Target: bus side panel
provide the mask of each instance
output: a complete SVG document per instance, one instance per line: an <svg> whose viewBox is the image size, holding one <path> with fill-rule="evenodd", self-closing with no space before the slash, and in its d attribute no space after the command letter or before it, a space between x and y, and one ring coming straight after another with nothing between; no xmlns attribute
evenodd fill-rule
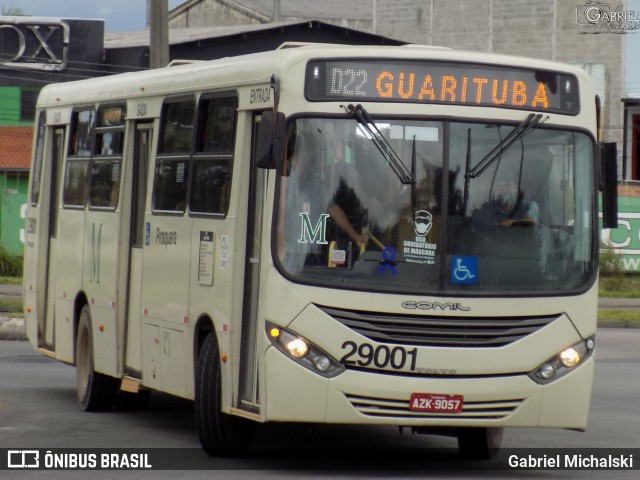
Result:
<svg viewBox="0 0 640 480"><path fill-rule="evenodd" d="M127 313L128 321L126 327L126 352L125 365L129 368L137 372L142 372L143 366L141 341L142 343L141 306L142 265L143 257L143 249L131 249L130 258L130 268L131 274L129 284L129 303L127 307Z"/></svg>
<svg viewBox="0 0 640 480"><path fill-rule="evenodd" d="M82 278L84 247L84 236L78 232L84 232L85 226L85 210L63 209L59 212L57 248L55 252L56 260L55 283L49 287L55 290L55 313L56 359L70 363L74 361L74 338L75 330L74 326L75 302L77 296L82 293Z"/></svg>
<svg viewBox="0 0 640 480"><path fill-rule="evenodd" d="M151 215L146 218L145 228L147 232L143 256L141 305L143 313L143 357L145 364L144 371L148 373L151 359L147 348L159 342L161 359L156 361L156 374L161 376L162 391L181 396L187 397L187 384L185 372L185 327L190 321L188 314L191 234L191 219L186 216L166 215ZM160 327L159 338L155 334L150 339L149 334L156 330L147 326L156 326Z"/></svg>
<svg viewBox="0 0 640 480"><path fill-rule="evenodd" d="M27 330L31 342L36 346L54 351L56 347L54 308L57 222L62 161L67 128L64 123L51 127L45 125L47 117L57 116L59 122L67 119L69 111L48 112L39 112L37 133L34 145L34 153L29 194L29 211L27 215L25 246L24 291L24 300Z"/></svg>
<svg viewBox="0 0 640 480"><path fill-rule="evenodd" d="M200 316L206 315L211 318L219 346L220 352L228 355L228 359L222 366L223 409L236 404L236 400L233 396L238 375L240 345L231 342L233 338L240 338L240 327L236 327L242 314L242 277L243 253L236 248L239 244L235 238L245 238L234 229L236 225L236 221L228 218L224 220L194 219L192 238L191 261L193 267L190 279L190 323L195 324ZM188 370L188 391L194 394L194 369ZM192 347L187 353L187 359L195 358ZM194 366L191 361L188 365Z"/></svg>
<svg viewBox="0 0 640 480"><path fill-rule="evenodd" d="M228 250L223 253L221 243L233 237L226 232L230 221L220 219L216 220L195 218L193 224L191 255L191 264L198 267L192 269L190 280L190 306L189 317L192 324L196 323L200 317L206 315L211 319L221 353L229 353L230 315L233 297L232 286L233 271L228 263L231 256ZM189 374L187 388L191 396L195 394L194 374ZM190 342L191 348L187 358L194 358L193 347L194 342ZM223 368L223 385L226 385L226 368ZM226 366L235 364L232 355ZM196 372L191 362L192 368L189 372ZM227 392L226 387L222 389Z"/></svg>
<svg viewBox="0 0 640 480"><path fill-rule="evenodd" d="M118 374L117 355L117 331L116 316L118 300L117 284L119 269L118 255L120 247L119 236L119 217L115 212L93 211L89 210L86 215L85 250L83 270L83 289L86 293L90 306L95 335L93 339L94 357L94 367L96 371L114 376Z"/></svg>
<svg viewBox="0 0 640 480"><path fill-rule="evenodd" d="M31 204L33 184L34 179L32 174L27 199L29 205L26 216L23 274L24 281L23 292L23 301L25 309L25 322L28 339L34 348L39 348L45 319L46 265L48 226L48 209L50 203L42 200L48 198L50 194L52 173L50 170L51 166L51 140L50 131L43 148L43 154L39 190L37 206ZM37 125L35 132L39 130ZM34 153L36 149L34 145Z"/></svg>

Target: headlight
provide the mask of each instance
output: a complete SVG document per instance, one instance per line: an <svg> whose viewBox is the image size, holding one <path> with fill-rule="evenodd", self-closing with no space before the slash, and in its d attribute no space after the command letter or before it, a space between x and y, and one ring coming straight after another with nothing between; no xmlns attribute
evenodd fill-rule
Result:
<svg viewBox="0 0 640 480"><path fill-rule="evenodd" d="M592 354L595 347L595 338L591 337L567 348L557 354L529 373L529 377L540 384L547 384L560 378L582 363Z"/></svg>
<svg viewBox="0 0 640 480"><path fill-rule="evenodd" d="M337 361L328 354L302 337L288 330L271 323L267 322L266 327L266 333L272 344L279 350L287 356L301 365L325 377L333 377L338 375L344 371L344 367Z"/></svg>

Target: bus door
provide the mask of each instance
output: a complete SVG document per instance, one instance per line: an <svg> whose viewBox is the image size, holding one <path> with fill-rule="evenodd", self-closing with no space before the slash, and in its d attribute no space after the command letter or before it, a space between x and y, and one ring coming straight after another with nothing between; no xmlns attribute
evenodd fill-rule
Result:
<svg viewBox="0 0 640 480"><path fill-rule="evenodd" d="M255 155L252 155L252 159L250 171L250 196L248 206L248 214L246 256L242 324L242 343L240 377L240 408L257 412L259 408L258 366L256 353L257 329L261 251L262 225L266 190L265 185L268 170L255 167ZM259 124L259 119L255 119L253 127L253 151L255 151L255 140Z"/></svg>
<svg viewBox="0 0 640 480"><path fill-rule="evenodd" d="M140 317L141 307L142 264L145 229L145 208L147 189L148 173L151 151L151 143L153 131L153 123L147 122L137 122L135 129L134 149L132 171L132 185L129 251L129 269L127 277L126 296L127 322L125 328L126 336L125 369L127 374L139 378L142 372L141 327Z"/></svg>
<svg viewBox="0 0 640 480"><path fill-rule="evenodd" d="M51 170L52 174L50 192L48 201L49 207L48 230L47 234L48 242L46 260L46 278L45 289L44 324L40 329L40 342L43 347L51 350L55 349L55 323L56 247L59 200L59 186L62 180L61 176L63 152L65 137L65 127L55 127L53 131L53 137L50 145L51 151L49 156L51 163Z"/></svg>

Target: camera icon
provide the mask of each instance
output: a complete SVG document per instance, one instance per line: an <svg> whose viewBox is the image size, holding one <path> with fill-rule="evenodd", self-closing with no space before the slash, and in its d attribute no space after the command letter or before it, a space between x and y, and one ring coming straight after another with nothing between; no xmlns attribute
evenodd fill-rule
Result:
<svg viewBox="0 0 640 480"><path fill-rule="evenodd" d="M609 18L611 12L611 8L610 4L600 2L596 0L595 0L579 5L576 6L576 20L578 24L585 25L596 25L604 19Z"/></svg>

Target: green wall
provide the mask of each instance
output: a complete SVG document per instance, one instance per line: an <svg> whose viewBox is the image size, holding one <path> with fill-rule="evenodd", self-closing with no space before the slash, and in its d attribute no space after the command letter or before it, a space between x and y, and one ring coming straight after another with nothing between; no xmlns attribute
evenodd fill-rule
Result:
<svg viewBox="0 0 640 480"><path fill-rule="evenodd" d="M618 211L618 227L614 229L603 229L601 233L601 239L603 243L613 249L614 252L622 257L622 267L624 271L633 272L640 272L640 182L621 182L619 186Z"/></svg>
<svg viewBox="0 0 640 480"><path fill-rule="evenodd" d="M18 175L13 174L9 175L0 174L0 246L11 254L22 255L23 253L24 232L27 190L28 186L28 172L23 172Z"/></svg>

